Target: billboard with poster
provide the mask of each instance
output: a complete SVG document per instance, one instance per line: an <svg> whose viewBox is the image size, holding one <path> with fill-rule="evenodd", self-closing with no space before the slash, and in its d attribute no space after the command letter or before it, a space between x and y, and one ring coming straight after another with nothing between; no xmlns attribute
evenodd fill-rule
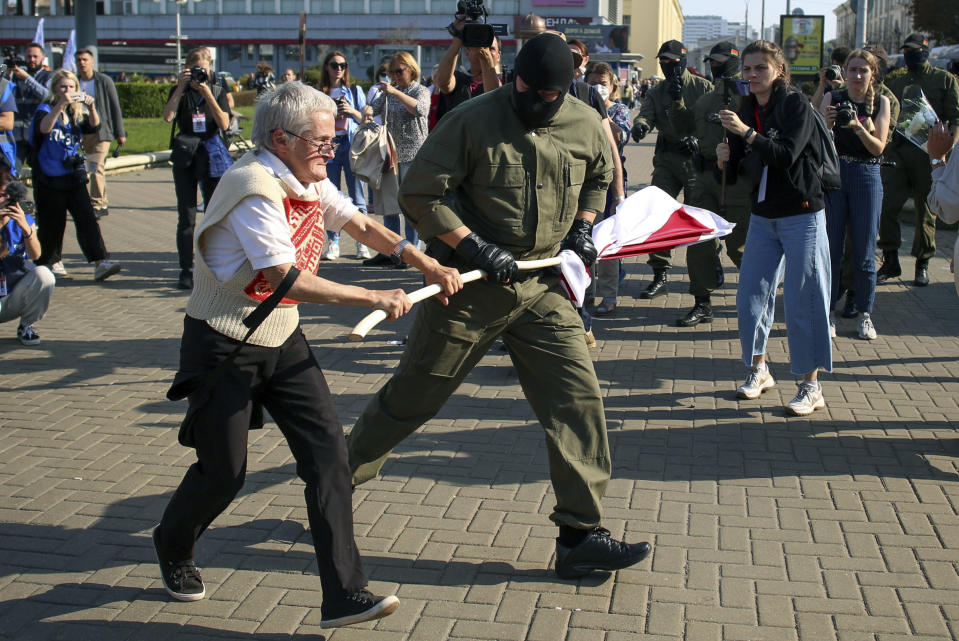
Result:
<svg viewBox="0 0 959 641"><path fill-rule="evenodd" d="M594 25L570 24L556 24L553 29L563 32L568 40L576 39L586 44L590 54L607 53L628 53L629 27L624 25Z"/></svg>
<svg viewBox="0 0 959 641"><path fill-rule="evenodd" d="M817 73L821 66L824 42L824 16L820 15L813 16L801 15L781 15L780 22L781 45L793 75L808 75Z"/></svg>

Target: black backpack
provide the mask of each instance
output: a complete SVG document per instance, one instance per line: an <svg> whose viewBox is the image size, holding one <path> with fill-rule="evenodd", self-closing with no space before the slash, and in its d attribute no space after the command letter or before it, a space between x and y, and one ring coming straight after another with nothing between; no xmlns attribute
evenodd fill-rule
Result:
<svg viewBox="0 0 959 641"><path fill-rule="evenodd" d="M824 115L817 109L804 97L800 96L805 108L811 112L814 123L814 132L804 153L812 156L812 161L824 191L833 191L841 188L841 179L838 153L835 146L832 131L828 128ZM785 99L775 106L776 120L780 123L784 121L782 111L785 103Z"/></svg>

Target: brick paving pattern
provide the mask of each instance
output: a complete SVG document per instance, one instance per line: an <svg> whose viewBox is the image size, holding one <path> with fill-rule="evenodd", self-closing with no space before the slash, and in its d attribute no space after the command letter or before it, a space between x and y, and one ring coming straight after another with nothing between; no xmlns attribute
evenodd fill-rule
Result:
<svg viewBox="0 0 959 641"><path fill-rule="evenodd" d="M171 603L161 587L149 535L193 455L175 441L184 406L164 399L176 366L185 294L175 289L174 199L168 168L111 177L111 215L101 221L107 245L125 270L102 285L95 284L68 226L65 254L70 277L60 279L51 311L37 327L44 344L32 349L18 344L12 323L0 327L0 640L76 640L240 639L625 641L634 639L868 641L955 639L959 634L959 494L956 427L959 366L959 304L947 266L955 234L940 231L930 287L916 290L902 280L879 287L875 317L879 340L858 341L854 321L840 320L833 373L822 376L828 408L805 418L785 418L782 405L793 396L781 306L769 349L778 386L756 401L738 401L733 390L744 380L734 316L736 272L726 258L726 288L713 298L718 317L711 326L677 329L673 322L690 307L682 251L676 252L670 295L648 302L637 298L651 272L642 260L630 259L617 313L593 323L599 347L591 352L606 399L614 477L605 500L606 526L617 536L653 542L653 556L639 567L579 581L561 581L549 570L556 531L547 518L553 503L541 430L524 399L505 352L491 351L436 418L398 448L379 479L360 487L354 495L356 532L375 592L396 591L403 605L395 615L371 624L329 632L320 630L320 588L292 458L275 426L251 433L247 486L197 545L209 598L196 603ZM365 314L361 309L303 306L303 327L325 370L347 430L396 364L402 348L388 342L405 336L408 320L379 326L363 344L344 341L349 328ZM411 290L419 281L411 272L364 268L351 258L321 265L321 275L372 287L388 280ZM648 180L652 140L628 147L631 185ZM913 259L904 256L904 273L911 274Z"/></svg>

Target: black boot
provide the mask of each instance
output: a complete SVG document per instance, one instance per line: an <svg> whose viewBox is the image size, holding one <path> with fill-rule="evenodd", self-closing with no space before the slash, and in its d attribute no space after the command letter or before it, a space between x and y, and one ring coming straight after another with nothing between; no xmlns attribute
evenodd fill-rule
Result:
<svg viewBox="0 0 959 641"><path fill-rule="evenodd" d="M848 290L846 293L846 299L841 314L842 318L854 318L858 317L859 311L856 306L854 291Z"/></svg>
<svg viewBox="0 0 959 641"><path fill-rule="evenodd" d="M928 259L920 259L916 261L914 286L928 286L929 282L928 267Z"/></svg>
<svg viewBox="0 0 959 641"><path fill-rule="evenodd" d="M655 269L653 280L647 287L644 292L640 293L640 298L645 299L652 299L668 293L667 274L667 269Z"/></svg>
<svg viewBox="0 0 959 641"><path fill-rule="evenodd" d="M701 323L710 323L714 320L709 296L697 296L695 299L695 306L684 316L676 321L677 326L684 327L691 327Z"/></svg>
<svg viewBox="0 0 959 641"><path fill-rule="evenodd" d="M902 273L897 251L883 251L883 264L877 272L877 282L882 283L893 278L899 277Z"/></svg>

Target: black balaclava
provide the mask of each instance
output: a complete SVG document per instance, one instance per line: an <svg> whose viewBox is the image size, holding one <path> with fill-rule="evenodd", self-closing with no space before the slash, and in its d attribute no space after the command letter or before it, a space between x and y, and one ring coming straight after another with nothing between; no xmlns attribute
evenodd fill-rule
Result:
<svg viewBox="0 0 959 641"><path fill-rule="evenodd" d="M735 77L740 71L740 58L731 56L725 62L719 63L711 59L710 64L711 71L714 81L724 77Z"/></svg>
<svg viewBox="0 0 959 641"><path fill-rule="evenodd" d="M909 71L916 72L920 71L923 65L927 60L929 56L929 51L925 49L910 49L903 52L904 61Z"/></svg>
<svg viewBox="0 0 959 641"><path fill-rule="evenodd" d="M687 56L683 55L678 60L667 63L660 60L660 66L665 79L681 76L687 65Z"/></svg>
<svg viewBox="0 0 959 641"><path fill-rule="evenodd" d="M568 44L559 36L544 32L526 42L515 59L515 74L530 87L527 91L519 92L514 82L511 100L515 111L528 128L545 127L561 107L574 76L573 59ZM543 99L539 94L539 90L560 91L558 98L550 102Z"/></svg>

